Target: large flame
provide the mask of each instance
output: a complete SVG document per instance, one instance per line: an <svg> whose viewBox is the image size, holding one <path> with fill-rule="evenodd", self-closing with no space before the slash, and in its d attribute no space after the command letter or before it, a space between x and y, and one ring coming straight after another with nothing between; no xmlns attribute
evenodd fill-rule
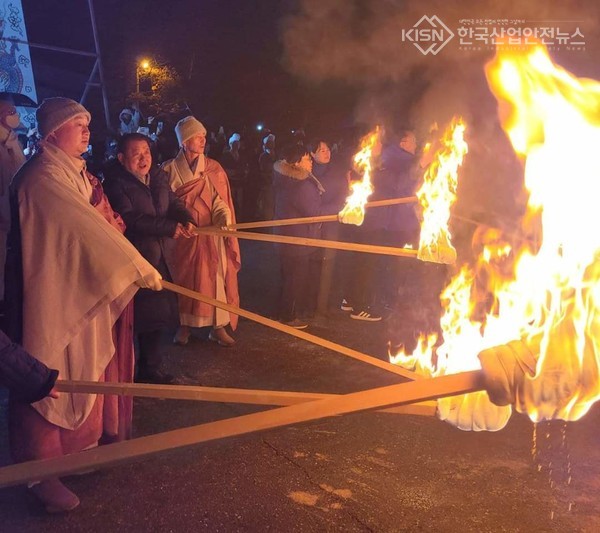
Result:
<svg viewBox="0 0 600 533"><path fill-rule="evenodd" d="M468 150L468 146L464 139L465 124L462 118L455 117L445 132L440 142L441 146L436 152L424 175L422 185L416 193L423 210L423 219L421 227L418 259L429 260L437 258L446 263L454 263L456 256L456 251L451 243L451 235L449 229L450 209L456 199L456 192L458 181L458 171Z"/></svg>
<svg viewBox="0 0 600 533"><path fill-rule="evenodd" d="M362 225L365 215L365 206L370 196L373 192L373 187L371 177L374 156L378 155L376 152L381 149L380 128L376 127L374 131L364 137L361 142L361 146L359 152L355 154L353 159L354 169L363 177L351 183L350 188L352 192L348 197L344 206L338 215L340 220L356 225Z"/></svg>
<svg viewBox="0 0 600 533"><path fill-rule="evenodd" d="M415 363L415 355L398 354L393 361L423 369L432 376L480 367L477 354L489 348L514 345L519 340L533 358L533 365L516 391L516 409L527 413L533 421L548 419L577 420L586 413L599 396L600 314L597 309L600 296L600 231L600 210L596 202L600 196L600 160L596 154L600 143L600 83L577 78L553 63L546 50L540 44L523 51L500 50L486 68L488 84L499 101L502 125L525 166L525 185L529 193L528 211L522 222L521 239L509 238L496 230L480 229L474 238L480 253L476 267L463 269L441 296L447 306L442 321L443 343L435 352L431 341L421 346L420 361ZM444 400L439 403L441 416L466 429L500 429L506 422L511 407L494 407L479 394ZM467 404L472 411L483 413L483 420L471 423L462 416Z"/></svg>
<svg viewBox="0 0 600 533"><path fill-rule="evenodd" d="M598 298L600 294L598 257L600 238L594 231L600 222L600 212L596 201L599 192L600 166L596 151L600 141L600 82L577 78L553 63L545 48L539 45L523 54L498 54L486 68L489 85L500 102L502 123L515 149L525 159L525 184L530 194L526 220L537 222L544 236L538 250L526 249L518 262L513 290L523 291L528 300L520 302L521 326L529 345L538 346L539 356L534 376L529 380L517 405L518 410L526 410L533 420L556 418L573 421L584 415L600 394L598 376Z"/></svg>

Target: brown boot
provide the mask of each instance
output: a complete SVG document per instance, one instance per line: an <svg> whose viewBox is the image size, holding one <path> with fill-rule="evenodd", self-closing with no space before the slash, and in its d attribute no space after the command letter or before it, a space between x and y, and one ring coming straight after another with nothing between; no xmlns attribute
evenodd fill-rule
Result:
<svg viewBox="0 0 600 533"><path fill-rule="evenodd" d="M44 506L46 511L53 514L56 513L67 512L72 510L79 506L80 502L79 498L64 485L58 478L54 478L40 482L34 485L29 489Z"/></svg>
<svg viewBox="0 0 600 533"><path fill-rule="evenodd" d="M212 341L217 343L221 346L228 347L235 345L235 340L227 333L224 327L219 328L213 328L210 333L208 338Z"/></svg>

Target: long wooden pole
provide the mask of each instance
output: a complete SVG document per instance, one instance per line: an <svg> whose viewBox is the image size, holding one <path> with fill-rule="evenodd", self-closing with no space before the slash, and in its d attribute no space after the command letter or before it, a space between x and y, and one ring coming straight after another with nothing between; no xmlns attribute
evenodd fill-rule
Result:
<svg viewBox="0 0 600 533"><path fill-rule="evenodd" d="M222 230L213 226L196 227L195 232L199 234L214 235L260 241L316 247L359 252L405 257L417 257L417 250L375 245L353 243L340 241L336 241L279 235L245 232Z"/></svg>
<svg viewBox="0 0 600 533"><path fill-rule="evenodd" d="M277 219L233 224L227 227L227 229L234 230L241 230L276 227L299 224L334 222L339 220L337 214L332 215L326 215L311 217L303 217L284 219ZM414 203L418 201L417 196L411 196L399 198L366 202L365 207L369 208L403 204L410 203ZM455 213L450 213L452 218L475 225L482 225L484 222L463 216ZM514 234L508 233L509 236L515 236L521 239L525 237L515 233Z"/></svg>
<svg viewBox="0 0 600 533"><path fill-rule="evenodd" d="M206 401L210 402L284 406L333 397L337 394L242 389L215 387L150 384L140 383L95 382L85 381L58 380L54 387L60 392L92 394L108 394L180 400ZM436 404L432 402L421 402L415 404L385 409L381 412L404 414L412 414L433 416L436 409Z"/></svg>
<svg viewBox="0 0 600 533"><path fill-rule="evenodd" d="M234 224L229 226L228 229L235 229L242 230L269 227L274 227L299 224L315 223L330 222L334 222L338 221L338 214L326 215L311 217L303 217L284 219L269 220ZM419 200L416 196L390 199L367 202L365 205L366 208L371 208L410 203L414 203Z"/></svg>
<svg viewBox="0 0 600 533"><path fill-rule="evenodd" d="M181 448L213 440L346 414L417 402L482 390L483 376L479 370L458 374L388 386L289 406L175 430L100 447L75 454L49 459L28 462L0 468L0 487L22 484L34 480L41 480L80 472L95 468L111 466L172 449Z"/></svg>
<svg viewBox="0 0 600 533"><path fill-rule="evenodd" d="M415 373L388 362L316 336L246 310L206 296L200 293L163 280L162 284L164 288L171 291L225 310L237 315L247 318L253 321L312 343L331 350L343 355L365 362L409 379L417 379L420 377Z"/></svg>

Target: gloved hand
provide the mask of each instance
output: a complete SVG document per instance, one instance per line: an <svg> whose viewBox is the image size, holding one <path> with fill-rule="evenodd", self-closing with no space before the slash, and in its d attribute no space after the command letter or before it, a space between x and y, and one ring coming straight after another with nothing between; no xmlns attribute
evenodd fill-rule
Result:
<svg viewBox="0 0 600 533"><path fill-rule="evenodd" d="M152 272L139 279L135 282L137 286L155 291L159 291L163 288L161 283L162 277L160 273L154 268Z"/></svg>

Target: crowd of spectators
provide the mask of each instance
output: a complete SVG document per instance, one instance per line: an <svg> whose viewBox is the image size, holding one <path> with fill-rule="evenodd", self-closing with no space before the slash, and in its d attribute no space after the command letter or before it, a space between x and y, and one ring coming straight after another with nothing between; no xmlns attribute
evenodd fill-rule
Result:
<svg viewBox="0 0 600 533"><path fill-rule="evenodd" d="M207 225L226 230L237 222L338 214L343 206L352 180L361 178L351 171L352 143L333 142L323 137L306 138L304 128L288 132L210 129L184 109L178 116L145 115L135 104L120 111L118 131L105 139L91 140L89 111L71 99L58 97L44 100L37 111L38 124L19 145L14 105L0 101L0 152L2 168L2 253L8 252L4 325L11 338L0 336L0 381L16 388L10 414L11 449L16 462L57 456L130 437L132 399L53 393L55 377L93 381L138 381L167 384L176 382L176 377L164 372L161 362L161 335L174 331L173 343L185 345L194 328L210 328L208 339L223 347L234 346L237 315L163 289L163 281L170 281L232 306L240 306L237 277L244 260L234 231L229 236L200 234L196 230ZM342 255L331 300L354 319L367 323L381 321L388 294L396 291L403 269L396 259L356 253ZM316 313L322 276L337 258L321 248L283 244L278 246L281 277L276 317L289 326L304 330ZM415 210L404 205L369 210L361 227L332 222L280 226L278 233L294 237L351 241L396 246L415 245L419 235ZM414 194L417 143L413 130L390 131L374 151L375 200ZM31 484L31 490L49 512L67 511L79 505L79 499L57 478ZM54 312L60 301L61 313Z"/></svg>

